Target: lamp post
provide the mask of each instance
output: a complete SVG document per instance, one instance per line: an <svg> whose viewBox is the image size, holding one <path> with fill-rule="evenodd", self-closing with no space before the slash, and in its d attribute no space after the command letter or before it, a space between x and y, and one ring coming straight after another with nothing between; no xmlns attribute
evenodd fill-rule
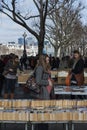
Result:
<svg viewBox="0 0 87 130"><path fill-rule="evenodd" d="M26 57L27 57L26 50L26 37L27 35L25 31L23 35L24 41L24 45L23 56Z"/></svg>

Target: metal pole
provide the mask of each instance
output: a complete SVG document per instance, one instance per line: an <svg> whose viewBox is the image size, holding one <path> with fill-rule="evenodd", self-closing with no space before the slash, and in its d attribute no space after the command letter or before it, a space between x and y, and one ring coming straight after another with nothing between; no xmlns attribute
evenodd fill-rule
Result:
<svg viewBox="0 0 87 130"><path fill-rule="evenodd" d="M24 56L26 53L26 45L25 38L25 34L24 36Z"/></svg>
<svg viewBox="0 0 87 130"><path fill-rule="evenodd" d="M29 124L25 123L25 130L28 130L28 125Z"/></svg>
<svg viewBox="0 0 87 130"><path fill-rule="evenodd" d="M34 130L34 124L32 124L32 130Z"/></svg>
<svg viewBox="0 0 87 130"><path fill-rule="evenodd" d="M68 123L66 123L66 130L68 130Z"/></svg>
<svg viewBox="0 0 87 130"><path fill-rule="evenodd" d="M26 39L25 39L27 35L25 31L23 35L24 41L24 46L23 55L26 56Z"/></svg>
<svg viewBox="0 0 87 130"><path fill-rule="evenodd" d="M72 122L72 130L74 130L74 124Z"/></svg>

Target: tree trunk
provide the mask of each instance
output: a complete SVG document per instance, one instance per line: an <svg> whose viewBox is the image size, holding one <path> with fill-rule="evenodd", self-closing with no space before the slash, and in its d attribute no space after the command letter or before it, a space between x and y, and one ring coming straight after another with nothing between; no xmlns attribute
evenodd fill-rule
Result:
<svg viewBox="0 0 87 130"><path fill-rule="evenodd" d="M38 53L39 55L43 54L44 43L45 31L45 27L43 23L40 23L41 29L39 34L38 47Z"/></svg>
<svg viewBox="0 0 87 130"><path fill-rule="evenodd" d="M38 55L39 55L43 54L44 42L44 40L40 40L39 42L38 40Z"/></svg>
<svg viewBox="0 0 87 130"><path fill-rule="evenodd" d="M60 47L60 58L64 57L64 48L62 47Z"/></svg>
<svg viewBox="0 0 87 130"><path fill-rule="evenodd" d="M55 47L54 49L54 53L55 59L57 57L58 53L58 47Z"/></svg>

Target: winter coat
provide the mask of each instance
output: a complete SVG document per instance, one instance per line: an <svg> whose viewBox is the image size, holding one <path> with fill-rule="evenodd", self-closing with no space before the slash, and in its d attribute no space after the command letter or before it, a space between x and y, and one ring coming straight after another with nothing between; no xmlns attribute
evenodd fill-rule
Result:
<svg viewBox="0 0 87 130"><path fill-rule="evenodd" d="M50 96L46 88L46 86L50 85L49 84L48 80L49 76L49 73L45 72L44 71L43 67L42 66L38 66L35 71L35 75L36 83L40 85L41 90L41 94L40 95L41 99L50 99Z"/></svg>

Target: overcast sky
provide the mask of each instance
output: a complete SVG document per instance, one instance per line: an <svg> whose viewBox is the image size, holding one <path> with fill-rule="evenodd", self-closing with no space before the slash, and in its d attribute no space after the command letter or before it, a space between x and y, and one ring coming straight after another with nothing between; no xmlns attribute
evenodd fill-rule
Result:
<svg viewBox="0 0 87 130"><path fill-rule="evenodd" d="M3 15L0 11L0 43L3 42L9 42L13 41L17 42L19 37L23 37L22 36L24 32L25 30L27 34L29 36L30 36L32 35L28 33L24 28L19 25L15 23L11 20L5 15ZM29 5L29 9L32 10L36 7L33 6L33 0L25 0L25 5L23 5L27 7L27 5ZM83 11L82 16L83 14L83 22L86 23L87 21L87 10ZM87 7L87 0L81 0L86 7ZM19 1L19 7L21 7L21 3Z"/></svg>

